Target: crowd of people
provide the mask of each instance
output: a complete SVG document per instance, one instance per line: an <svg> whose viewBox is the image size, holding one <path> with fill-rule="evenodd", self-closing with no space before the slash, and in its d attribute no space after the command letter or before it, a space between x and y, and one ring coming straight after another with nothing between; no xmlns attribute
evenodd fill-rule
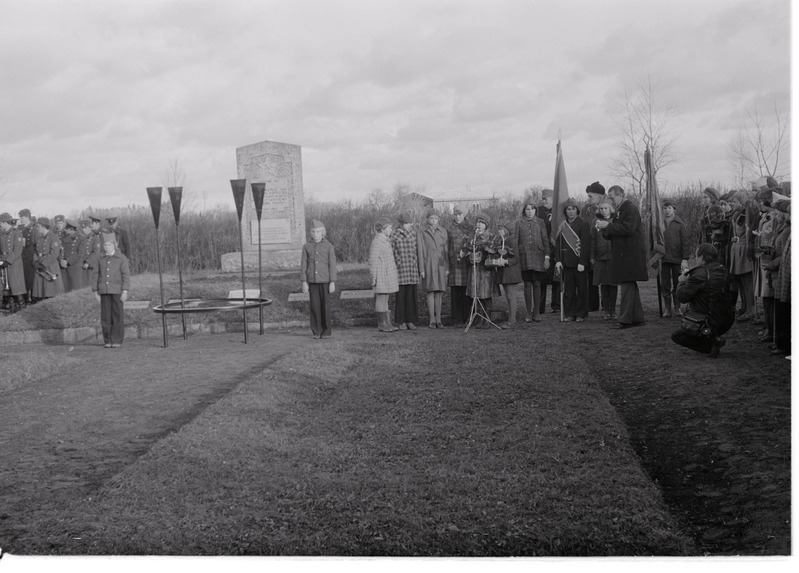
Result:
<svg viewBox="0 0 799 573"><path fill-rule="evenodd" d="M39 301L89 286L101 302L101 318L106 347L120 347L124 329L122 303L126 299L130 281L129 257L130 243L128 232L119 226L116 216L103 219L92 216L82 220L69 219L59 214L51 219L45 216L33 217L29 209L21 209L16 219L7 212L0 214L0 281L3 291L2 308L11 314Z"/></svg>
<svg viewBox="0 0 799 573"><path fill-rule="evenodd" d="M552 189L543 189L541 201L525 200L518 220L493 222L484 214L476 214L472 223L458 207L448 228L440 227L440 215L432 208L415 231L410 212L399 213L396 224L386 216L377 221L369 259L380 331L414 330L419 319L415 290L422 283L427 294L429 329L445 328L441 318L441 297L448 287L451 299L450 323L458 328L471 323L477 328L491 328L493 298L505 296L509 315L500 328L517 327L518 293L523 292L525 322L539 322L546 309L547 286L551 288L550 307L566 322L584 322L590 312L599 311L611 328L626 329L645 325L638 283L649 279L645 232L639 208L617 184L607 190L597 181L587 187L588 203L582 208L571 198L564 203L560 226L552 229ZM772 178L750 191L735 191L722 196L712 188L705 189L699 246L693 249L687 226L672 199L662 201L665 252L659 262L663 318L680 317L680 327L671 335L674 342L716 358L726 342L722 335L737 321L753 321L763 327L757 335L775 355L790 355L790 198ZM393 324L389 309L389 295L397 293ZM757 301L763 309L763 317L757 316Z"/></svg>

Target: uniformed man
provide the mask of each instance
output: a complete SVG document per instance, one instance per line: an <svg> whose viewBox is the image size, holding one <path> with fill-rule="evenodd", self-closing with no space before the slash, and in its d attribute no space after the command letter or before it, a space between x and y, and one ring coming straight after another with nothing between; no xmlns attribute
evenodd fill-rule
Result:
<svg viewBox="0 0 799 573"><path fill-rule="evenodd" d="M93 220L89 218L80 221L81 231L85 237L85 241L80 249L82 276L81 282L84 286L90 284L92 270L102 253L102 242L98 235L94 233L93 228L99 228L99 219Z"/></svg>
<svg viewBox="0 0 799 573"><path fill-rule="evenodd" d="M64 292L59 263L59 257L61 249L61 243L56 233L51 231L51 223L47 217L38 217L36 225L39 236L35 245L34 263L35 273L32 295L34 301L53 297Z"/></svg>
<svg viewBox="0 0 799 573"><path fill-rule="evenodd" d="M65 293L82 287L82 270L80 264L80 238L77 233L77 229L79 225L76 221L70 219L65 221L64 235L62 240L61 257L59 261L62 280Z"/></svg>
<svg viewBox="0 0 799 573"><path fill-rule="evenodd" d="M110 217L105 220L108 226L108 232L112 232L116 238L118 251L119 250L130 260L130 242L128 230L119 226L117 217Z"/></svg>
<svg viewBox="0 0 799 573"><path fill-rule="evenodd" d="M31 303L34 278L36 273L33 264L33 258L35 250L36 238L37 233L31 221L31 211L27 208L19 211L19 218L17 227L23 239L22 263L26 288L26 302Z"/></svg>
<svg viewBox="0 0 799 573"><path fill-rule="evenodd" d="M3 285L4 294L8 290L8 301L4 296L3 306L13 313L19 310L25 306L27 292L22 261L22 254L24 246L24 241L20 232L15 228L16 220L8 213L1 213L0 218L0 265L5 271L7 284Z"/></svg>

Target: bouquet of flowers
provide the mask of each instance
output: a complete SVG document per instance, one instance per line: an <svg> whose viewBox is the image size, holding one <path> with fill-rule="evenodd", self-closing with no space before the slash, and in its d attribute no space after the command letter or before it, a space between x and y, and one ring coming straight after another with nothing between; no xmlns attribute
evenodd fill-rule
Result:
<svg viewBox="0 0 799 573"><path fill-rule="evenodd" d="M505 236L499 233L491 238L490 244L486 251L487 255L485 263L487 267L503 267L508 265L508 258L515 256L510 246L506 244Z"/></svg>
<svg viewBox="0 0 799 573"><path fill-rule="evenodd" d="M487 259L488 255L492 254L492 237L487 233L481 235L477 234L464 237L459 252L459 258L467 258L470 263L479 263Z"/></svg>

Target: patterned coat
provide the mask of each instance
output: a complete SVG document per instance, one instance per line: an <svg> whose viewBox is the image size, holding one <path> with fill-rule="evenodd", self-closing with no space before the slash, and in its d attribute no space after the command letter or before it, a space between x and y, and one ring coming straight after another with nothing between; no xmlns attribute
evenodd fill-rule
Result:
<svg viewBox="0 0 799 573"><path fill-rule="evenodd" d="M786 302L790 302L790 258L785 256L790 240L791 229L789 225L785 225L782 230L775 240L774 244L775 250L775 256L769 265L769 269L771 273L774 293L774 298ZM787 280L787 288L782 282Z"/></svg>
<svg viewBox="0 0 799 573"><path fill-rule="evenodd" d="M519 246L518 256L522 271L532 270L541 272L545 272L544 261L545 257L550 255L549 235L544 220L537 217L531 218L523 217L516 222L512 235Z"/></svg>
<svg viewBox="0 0 799 573"><path fill-rule="evenodd" d="M774 292L772 282L773 277L770 271L763 269L761 263L764 259L769 260L773 258L776 254L775 248L775 241L781 230L783 225L783 220L778 210L772 209L767 212L762 214L759 224L758 230L756 251L758 254L755 271L755 297L774 297Z"/></svg>
<svg viewBox="0 0 799 573"><path fill-rule="evenodd" d="M371 244L369 258L369 264L375 293L382 294L394 293L399 290L398 279L398 275L391 244L388 237L381 233L377 233Z"/></svg>
<svg viewBox="0 0 799 573"><path fill-rule="evenodd" d="M448 247L449 269L448 286L467 286L470 266L465 258L458 259L460 249L466 237L470 237L475 230L465 220L459 224L453 221L448 230Z"/></svg>
<svg viewBox="0 0 799 573"><path fill-rule="evenodd" d="M420 275L423 271L425 275L423 282L428 292L441 291L446 290L448 269L449 265L447 231L440 226L432 227L426 223L420 230L417 237L417 253Z"/></svg>
<svg viewBox="0 0 799 573"><path fill-rule="evenodd" d="M401 225L394 230L390 239L398 274L398 285L416 285L419 281L419 270L417 250L417 236L415 232L406 230Z"/></svg>
<svg viewBox="0 0 799 573"><path fill-rule="evenodd" d="M648 281L648 272L646 264L646 251L643 227L639 210L628 198L619 207L612 222L602 231L604 236L611 240L612 257L611 262L611 276L614 283Z"/></svg>
<svg viewBox="0 0 799 573"><path fill-rule="evenodd" d="M34 277L32 296L35 298L46 298L55 296L64 292L61 274L61 270L58 260L61 248L61 243L56 232L49 231L47 234L39 236L36 243L36 251L34 255L34 268L40 264L45 266L48 272L56 276L55 280L51 281L46 279L37 272Z"/></svg>
<svg viewBox="0 0 799 573"><path fill-rule="evenodd" d="M0 230L0 259L8 261L11 264L6 269L10 289L13 296L24 295L26 291L25 279L22 261L23 242L23 237L17 230L13 228L7 231Z"/></svg>

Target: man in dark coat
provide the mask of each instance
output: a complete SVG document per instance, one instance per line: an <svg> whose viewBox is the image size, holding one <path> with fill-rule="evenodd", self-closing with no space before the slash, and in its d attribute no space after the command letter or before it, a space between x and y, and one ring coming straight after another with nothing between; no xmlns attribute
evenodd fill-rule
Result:
<svg viewBox="0 0 799 573"><path fill-rule="evenodd" d="M600 182L596 181L586 187L586 192L589 202L581 211L580 216L588 223L589 227L593 226L596 216L599 202L605 197L606 190ZM599 287L593 284L593 265L589 265L587 274L588 278L588 310L592 312L600 309L600 304Z"/></svg>
<svg viewBox="0 0 799 573"><path fill-rule="evenodd" d="M602 231L604 237L610 240L612 254L610 270L612 282L619 284L620 297L619 322L610 327L620 329L644 325L644 315L637 281L648 281L645 245L642 221L638 207L625 197L625 192L620 186L614 185L607 192L617 209L613 222L598 220L595 224L597 229Z"/></svg>
<svg viewBox="0 0 799 573"><path fill-rule="evenodd" d="M704 243L697 248L696 255L699 265L681 275L677 289L677 297L680 302L688 303L688 310L696 312L707 316L707 322L710 332L698 336L689 333L681 328L673 333L671 337L675 343L709 355L714 358L718 356L720 348L727 342L720 336L730 329L734 321L734 312L729 290L729 276L724 266L720 263L717 249L710 244Z"/></svg>

